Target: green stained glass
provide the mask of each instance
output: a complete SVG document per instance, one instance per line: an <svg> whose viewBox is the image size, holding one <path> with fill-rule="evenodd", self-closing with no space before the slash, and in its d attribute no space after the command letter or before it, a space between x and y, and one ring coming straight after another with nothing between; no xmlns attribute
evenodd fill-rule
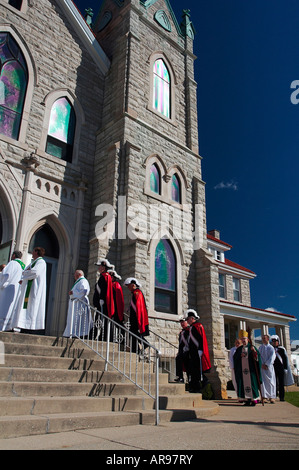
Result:
<svg viewBox="0 0 299 470"><path fill-rule="evenodd" d="M48 135L65 143L69 143L73 140L74 130L72 115L72 107L68 100L64 97L57 100L53 105L51 112L50 120L49 129Z"/></svg>
<svg viewBox="0 0 299 470"><path fill-rule="evenodd" d="M18 45L9 33L0 33L0 133L15 139L18 138L27 86L27 81L28 73L24 57Z"/></svg>
<svg viewBox="0 0 299 470"><path fill-rule="evenodd" d="M175 291L175 277L176 267L175 256L171 245L167 239L161 239L158 244L156 249L155 264L155 287L156 287L168 290Z"/></svg>
<svg viewBox="0 0 299 470"><path fill-rule="evenodd" d="M170 78L169 73L162 59L158 59L154 64L154 68L153 73L154 73L153 84L153 105L154 109L158 111L166 117L170 118Z"/></svg>
<svg viewBox="0 0 299 470"><path fill-rule="evenodd" d="M181 196L180 183L176 175L173 175L172 178L171 186L171 190L172 200L179 203L181 202Z"/></svg>
<svg viewBox="0 0 299 470"><path fill-rule="evenodd" d="M158 169L156 165L154 163L151 167L150 172L150 190L157 194L160 194L160 174Z"/></svg>

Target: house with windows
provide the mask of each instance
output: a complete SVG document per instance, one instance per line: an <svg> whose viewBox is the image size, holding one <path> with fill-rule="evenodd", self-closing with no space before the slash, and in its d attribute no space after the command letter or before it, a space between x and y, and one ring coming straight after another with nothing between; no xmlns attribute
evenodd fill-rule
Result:
<svg viewBox="0 0 299 470"><path fill-rule="evenodd" d="M60 335L65 327L69 292L75 269L83 269L92 287L96 281L96 261L103 257L109 259L123 279L134 276L141 282L149 313L151 330L176 343L179 329L179 318L187 308L194 308L199 314L206 331L212 362L210 377L216 396L225 396L228 364L227 354L238 329L245 326L267 330L270 325L282 332L285 344L289 341L288 324L293 317L251 308L249 283L255 273L228 260L225 254L232 248L215 232L207 233L205 191L198 145L197 105L193 47L195 30L188 10L184 10L179 23L168 0L104 0L93 17L89 9L84 18L73 0L0 0L0 259L5 265L14 249L22 250L24 262L29 262L34 245L42 245L46 250L47 274L47 300L46 335ZM126 303L130 301L128 292L124 291Z"/></svg>

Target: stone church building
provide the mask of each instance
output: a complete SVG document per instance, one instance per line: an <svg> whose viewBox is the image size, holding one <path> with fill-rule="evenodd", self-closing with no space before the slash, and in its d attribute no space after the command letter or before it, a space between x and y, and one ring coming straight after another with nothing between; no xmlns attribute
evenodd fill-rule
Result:
<svg viewBox="0 0 299 470"><path fill-rule="evenodd" d="M179 327L178 319L188 307L197 311L206 330L212 362L210 377L216 396L225 396L229 374L227 356L239 329L248 326L263 333L274 327L285 346L289 347L289 322L294 320L293 316L251 307L249 282L256 276L252 271L228 260L225 255L232 247L222 240L217 230L206 231L205 186L201 171L202 160L198 149L197 85L194 79L194 62L193 45L195 30L188 10L184 10L179 21L175 16L169 0L103 0L96 15L83 17L72 0L0 0L0 263L7 263L13 250L22 250L25 263L29 261L33 247L39 244L46 249L47 273L47 302L46 335L60 335L65 327L69 292L76 267L83 269L93 291L96 280L96 260L103 257L109 259L123 279L132 275L141 281L148 308L151 329L176 344Z"/></svg>

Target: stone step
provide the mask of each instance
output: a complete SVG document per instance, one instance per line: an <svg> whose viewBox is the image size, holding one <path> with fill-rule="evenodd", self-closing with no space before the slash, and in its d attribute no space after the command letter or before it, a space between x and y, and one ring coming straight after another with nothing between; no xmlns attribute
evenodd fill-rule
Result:
<svg viewBox="0 0 299 470"><path fill-rule="evenodd" d="M40 397L0 397L0 416L35 415L84 412L123 411L153 410L155 406L154 399L143 394L138 394L134 396L104 396L96 397L76 396ZM203 407L202 396L198 394L192 396L186 394L183 396L174 396L170 397L166 396L160 396L159 401L159 410L174 409L193 409Z"/></svg>
<svg viewBox="0 0 299 470"><path fill-rule="evenodd" d="M0 396L3 397L18 396L16 397L35 396L103 396L118 395L123 396L132 395L136 395L139 389L136 385L130 382L124 383L105 382L97 383L49 382L2 382L0 384ZM159 393L162 395L181 395L185 393L185 388L183 384L163 384L159 386ZM153 383L150 390L152 395L155 393L155 384Z"/></svg>
<svg viewBox="0 0 299 470"><path fill-rule="evenodd" d="M105 360L79 340L33 335L9 333L0 333L0 340L4 345L4 364L0 365L0 437L7 437L32 435L109 426L128 426L134 424L155 424L155 399L149 396L110 365L105 372ZM183 420L209 416L218 412L218 405L213 402L203 402L201 394L190 394L186 392L184 384L168 383L168 375L159 373L159 414L161 423L173 420ZM121 351L116 355L125 361L125 371L129 371L129 358L134 358L133 364L134 376L138 377L141 370L149 371L151 366L133 354ZM151 395L155 395L155 376L151 373L146 373L151 380ZM113 356L113 351L118 345L109 342L110 350L109 361ZM104 353L108 343L99 343Z"/></svg>
<svg viewBox="0 0 299 470"><path fill-rule="evenodd" d="M1 438L7 438L25 436L31 436L52 433L71 431L83 429L89 429L106 427L140 425L140 417L138 412L91 412L79 413L54 414L42 416L18 416L0 417L0 434Z"/></svg>
<svg viewBox="0 0 299 470"><path fill-rule="evenodd" d="M78 358L66 357L46 356L42 356L27 354L6 353L4 364L0 364L0 370L5 367L20 368L30 368L53 369L100 371L104 370L105 366L105 360L96 355L96 359L92 358ZM114 361L115 368L108 363L108 370L115 371L116 367L123 372L127 373L131 370L131 373L141 372L143 369L147 374L149 370L149 365L134 361L131 365L127 361L124 365L122 362ZM159 377L165 376L165 381L169 374L162 373Z"/></svg>
<svg viewBox="0 0 299 470"><path fill-rule="evenodd" d="M86 412L78 411L75 413L64 413L39 415L9 416L0 416L0 434L1 438L7 438L25 436L30 436L53 433L72 431L83 429L105 428L119 426L127 426L143 424L151 425L155 424L156 415L155 410L140 410L136 411L117 411L111 412L107 411L97 412ZM217 412L216 408L211 406L191 409L175 409L159 410L159 418L160 424L172 421L181 421L199 419L203 419Z"/></svg>

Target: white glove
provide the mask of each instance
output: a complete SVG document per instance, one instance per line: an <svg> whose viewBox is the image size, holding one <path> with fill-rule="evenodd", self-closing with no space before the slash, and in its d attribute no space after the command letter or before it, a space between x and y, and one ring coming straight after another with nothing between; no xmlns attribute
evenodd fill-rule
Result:
<svg viewBox="0 0 299 470"><path fill-rule="evenodd" d="M203 351L199 350L198 351L198 355L200 358L203 354Z"/></svg>

